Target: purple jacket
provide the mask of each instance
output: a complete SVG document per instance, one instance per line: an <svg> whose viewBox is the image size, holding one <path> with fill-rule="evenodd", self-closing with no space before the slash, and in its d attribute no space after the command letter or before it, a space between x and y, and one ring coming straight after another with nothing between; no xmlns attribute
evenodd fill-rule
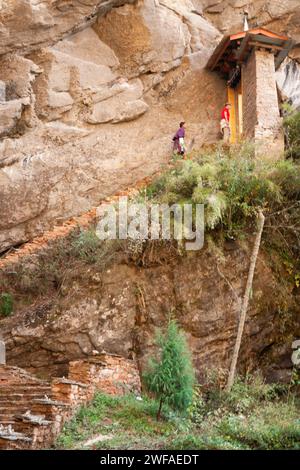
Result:
<svg viewBox="0 0 300 470"><path fill-rule="evenodd" d="M179 128L174 137L174 140L179 140L179 138L184 138L185 136L185 129L183 128Z"/></svg>

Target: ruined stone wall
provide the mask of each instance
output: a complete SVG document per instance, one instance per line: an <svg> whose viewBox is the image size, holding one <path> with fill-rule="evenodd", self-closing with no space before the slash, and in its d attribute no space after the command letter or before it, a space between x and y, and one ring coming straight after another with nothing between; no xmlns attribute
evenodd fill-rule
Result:
<svg viewBox="0 0 300 470"><path fill-rule="evenodd" d="M121 395L131 392L137 395L141 394L141 384L138 370L134 361L103 353L95 357L91 357L83 361L76 361L69 364L70 370L68 378L55 378L48 382L41 380L19 368L0 364L0 385L1 389L0 402L0 450L25 449L36 449L50 447L60 432L65 422L72 418L80 406L90 401L97 391L112 395Z"/></svg>
<svg viewBox="0 0 300 470"><path fill-rule="evenodd" d="M78 381L82 383L89 383L93 382L98 390L111 395L121 395L133 392L139 393L141 388L140 378L139 373L135 364L133 361L117 355L100 354L93 360L92 358L88 361L72 361L69 365L69 372L68 376L72 380Z"/></svg>

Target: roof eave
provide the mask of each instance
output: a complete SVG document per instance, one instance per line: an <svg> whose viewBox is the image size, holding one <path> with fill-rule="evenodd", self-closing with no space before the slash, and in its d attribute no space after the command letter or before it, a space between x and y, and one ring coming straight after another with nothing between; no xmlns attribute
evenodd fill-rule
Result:
<svg viewBox="0 0 300 470"><path fill-rule="evenodd" d="M275 38L283 41L287 41L291 39L288 36L284 35L280 35L278 34L263 28L257 28L255 29L251 29L251 30L238 33L234 34L230 36L230 41L232 41L244 38L247 34L261 34L271 38Z"/></svg>
<svg viewBox="0 0 300 470"><path fill-rule="evenodd" d="M227 49L231 42L241 39L245 39L249 35L262 35L271 38L286 42L282 52L278 56L280 57L276 62L277 69L288 54L292 46L289 44L294 44L288 36L278 34L263 28L257 28L245 31L228 36L224 36L223 38L213 53L206 66L210 71L214 71L218 64L220 59ZM277 66L278 62L280 64Z"/></svg>
<svg viewBox="0 0 300 470"><path fill-rule="evenodd" d="M230 40L230 36L224 36L214 51L208 62L206 66L206 68L212 71L214 70L221 57L229 45L231 41Z"/></svg>

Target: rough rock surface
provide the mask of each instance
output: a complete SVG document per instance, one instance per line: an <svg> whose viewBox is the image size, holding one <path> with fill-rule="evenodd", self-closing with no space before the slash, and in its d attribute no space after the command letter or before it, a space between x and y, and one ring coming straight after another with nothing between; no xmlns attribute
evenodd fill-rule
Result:
<svg viewBox="0 0 300 470"><path fill-rule="evenodd" d="M1 205L0 252L14 245L24 242L64 219L79 214L97 204L104 197L157 170L169 157L171 149L171 138L180 120L187 121L188 141L199 147L204 143L215 142L219 137L219 112L225 98L225 83L216 75L206 71L205 66L211 53L223 34L242 29L243 12L247 7L251 26L263 26L292 36L296 42L289 60L278 74L278 82L283 95L297 105L299 100L298 93L291 83L299 80L297 61L300 57L299 41L300 5L298 0L108 0L78 0L66 1L8 0L0 5L0 195Z"/></svg>
<svg viewBox="0 0 300 470"><path fill-rule="evenodd" d="M283 99L287 100L294 108L300 109L300 65L297 61L287 58L284 63L280 69L277 73L277 80L278 86L282 95Z"/></svg>
<svg viewBox="0 0 300 470"><path fill-rule="evenodd" d="M160 263L150 265L145 269L123 263L114 263L102 274L93 268L78 272L75 278L64 286L63 296L58 299L52 297L34 302L33 306L21 309L12 316L2 320L0 324L6 344L8 363L20 366L43 375L65 375L68 362L89 356L95 351L106 351L138 360L140 369L144 369L149 353L153 352L153 344L156 328L165 325L172 311L187 334L199 378L207 368L214 370L220 368L228 370L237 329L238 319L248 271L251 243L242 245L232 242L225 245L223 258L208 248L181 258L164 250L159 256ZM295 307L297 301L290 291L286 291L282 279L280 283L272 271L269 255L261 253L258 263L239 365L242 370L252 370L261 366L269 380L289 380L292 367L292 340L300 334L299 323L293 320L292 314L299 315L299 305ZM290 333L286 325L292 321L291 341L286 340ZM283 304L288 313L288 319L283 316Z"/></svg>

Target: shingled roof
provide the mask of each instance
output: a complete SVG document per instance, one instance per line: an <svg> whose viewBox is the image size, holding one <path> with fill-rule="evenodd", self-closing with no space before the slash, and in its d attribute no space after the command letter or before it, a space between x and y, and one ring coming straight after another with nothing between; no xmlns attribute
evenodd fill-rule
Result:
<svg viewBox="0 0 300 470"><path fill-rule="evenodd" d="M272 32L262 28L258 28L242 32L224 37L220 43L216 48L206 67L212 71L217 70L224 74L237 65L246 62L247 59L253 48L257 47L269 50L273 52L275 57L275 63L276 69L279 67L288 54L293 45L293 41L289 37Z"/></svg>

